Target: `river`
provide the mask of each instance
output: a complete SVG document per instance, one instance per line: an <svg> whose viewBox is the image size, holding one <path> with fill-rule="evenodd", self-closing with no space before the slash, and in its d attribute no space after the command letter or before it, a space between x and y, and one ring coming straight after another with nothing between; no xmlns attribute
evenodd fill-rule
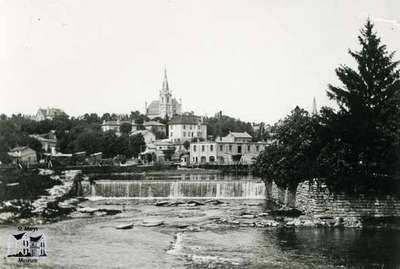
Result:
<svg viewBox="0 0 400 269"><path fill-rule="evenodd" d="M346 228L286 228L272 227L262 228L223 224L213 221L217 218L239 217L244 212L255 215L263 212L267 206L262 196L263 190L258 180L250 177L231 178L213 175L196 177L149 177L142 181L112 181L105 179L85 189L88 199L81 206L123 209L122 213L112 216L77 214L59 222L40 225L38 230L46 234L48 245L48 258L38 258L37 263L27 265L18 263L16 258L5 258L0 260L0 268L243 268L400 268L400 232L395 230L366 230ZM177 200L184 198L208 198L220 198L224 203L218 205L208 204L197 206L185 204L168 207L154 206L154 202L163 199ZM11 234L16 233L17 227L12 225L2 225L0 229L0 253L6 253L7 239ZM165 224L155 227L145 227L140 224L148 220L153 221L163 220ZM127 223L134 223L133 229L117 231L116 226Z"/></svg>

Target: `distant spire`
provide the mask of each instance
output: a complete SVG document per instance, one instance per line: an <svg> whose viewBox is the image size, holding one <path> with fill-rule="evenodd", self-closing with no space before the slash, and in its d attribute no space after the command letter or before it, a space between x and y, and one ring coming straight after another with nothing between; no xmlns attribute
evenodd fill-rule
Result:
<svg viewBox="0 0 400 269"><path fill-rule="evenodd" d="M312 110L312 115L317 115L318 113L316 101L316 100L315 96L313 99Z"/></svg>
<svg viewBox="0 0 400 269"><path fill-rule="evenodd" d="M169 92L169 88L167 76L167 71L165 67L164 70L164 76L162 90L164 92Z"/></svg>

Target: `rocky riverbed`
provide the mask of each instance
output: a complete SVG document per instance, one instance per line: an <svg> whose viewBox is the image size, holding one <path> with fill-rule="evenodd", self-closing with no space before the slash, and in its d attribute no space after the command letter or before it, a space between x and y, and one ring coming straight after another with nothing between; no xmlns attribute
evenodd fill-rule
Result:
<svg viewBox="0 0 400 269"><path fill-rule="evenodd" d="M297 216L299 212L282 208L269 207L261 200L210 200L162 201L124 200L109 200L85 201L78 203L76 211L72 212L62 221L38 224L38 229L47 235L49 257L39 260L37 264L30 264L29 268L267 268L309 268L310 263L315 268L358 268L368 264L383 265L399 265L400 260L394 255L400 236L398 231L374 231L372 237L361 229L346 228L336 225L336 220L330 221L301 216ZM0 225L0 242L6 242L8 235L16 231L17 224ZM0 260L0 268L15 268L15 261L11 258ZM0 252L5 253L5 244L0 244ZM371 244L365 249L366 236ZM361 248L364 254L353 255Z"/></svg>

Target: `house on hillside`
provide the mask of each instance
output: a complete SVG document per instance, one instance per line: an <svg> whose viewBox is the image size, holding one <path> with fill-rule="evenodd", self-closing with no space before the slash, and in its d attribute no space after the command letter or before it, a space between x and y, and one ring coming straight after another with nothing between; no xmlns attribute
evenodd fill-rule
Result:
<svg viewBox="0 0 400 269"><path fill-rule="evenodd" d="M8 151L8 155L13 158L13 163L16 164L22 164L27 165L36 164L37 162L37 158L36 151L32 149L27 146L18 146Z"/></svg>
<svg viewBox="0 0 400 269"><path fill-rule="evenodd" d="M39 108L35 116L35 119L36 121L51 120L58 116L64 115L66 114L63 110L56 108L50 108L42 109L44 108Z"/></svg>
<svg viewBox="0 0 400 269"><path fill-rule="evenodd" d="M56 151L57 140L54 129L49 132L50 133L38 135L37 134L29 135L29 136L38 140L39 140L42 145L42 149L46 152L50 152L55 155Z"/></svg>
<svg viewBox="0 0 400 269"><path fill-rule="evenodd" d="M159 133L164 135L165 137L166 135L166 125L161 123L157 121L146 121L148 122L144 122L143 125L144 129L148 130L154 133L154 134Z"/></svg>
<svg viewBox="0 0 400 269"><path fill-rule="evenodd" d="M101 128L103 132L112 131L117 135L121 135L121 133L120 128L122 124L126 123L131 125L132 127L132 131L136 130L137 128L136 129L137 123L136 125L133 121L125 120L119 120L119 119L115 121L103 121L102 125L101 123Z"/></svg>
<svg viewBox="0 0 400 269"><path fill-rule="evenodd" d="M168 123L169 129L169 141L176 143L182 143L186 141L190 141L195 139L206 140L207 138L207 126L201 117L189 114L183 115L177 115L172 118Z"/></svg>

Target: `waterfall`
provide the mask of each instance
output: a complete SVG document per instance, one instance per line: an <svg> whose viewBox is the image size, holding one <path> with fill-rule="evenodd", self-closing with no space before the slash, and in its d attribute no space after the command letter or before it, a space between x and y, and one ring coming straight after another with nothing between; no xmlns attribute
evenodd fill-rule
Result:
<svg viewBox="0 0 400 269"><path fill-rule="evenodd" d="M127 181L103 180L96 181L87 195L92 197L107 198L122 198L145 199L186 199L190 198L203 199L210 199L214 198L225 199L265 199L265 186L263 182L256 180L206 180L199 178L195 180L131 180Z"/></svg>

